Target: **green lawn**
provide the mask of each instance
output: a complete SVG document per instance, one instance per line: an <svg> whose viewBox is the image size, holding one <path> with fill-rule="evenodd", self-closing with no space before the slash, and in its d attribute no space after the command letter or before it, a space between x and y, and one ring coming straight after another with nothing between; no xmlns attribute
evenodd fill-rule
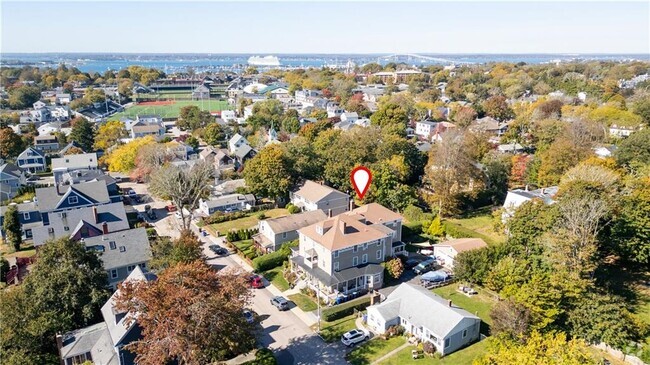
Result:
<svg viewBox="0 0 650 365"><path fill-rule="evenodd" d="M352 365L363 365L372 364L372 363L393 350L406 343L405 337L401 336L397 336L386 340L379 338L373 339L364 343L350 352L346 358Z"/></svg>
<svg viewBox="0 0 650 365"><path fill-rule="evenodd" d="M244 240L240 241L232 242L232 244L242 251L243 255L252 260L253 258L257 257L257 250L255 246L254 245L252 240Z"/></svg>
<svg viewBox="0 0 650 365"><path fill-rule="evenodd" d="M296 294L288 295L288 299L292 301L301 309L306 312L310 312L316 310L317 310L317 303L308 296L301 293Z"/></svg>
<svg viewBox="0 0 650 365"><path fill-rule="evenodd" d="M444 364L449 365L472 365L473 360L481 356L485 353L487 346L487 341L483 340L468 347L464 348L442 358L427 357L413 360L411 351L416 348L413 346L409 346L401 351L380 363L382 365L424 364L431 365L440 365Z"/></svg>
<svg viewBox="0 0 650 365"><path fill-rule="evenodd" d="M281 291L285 291L290 288L289 284L285 278L284 278L282 270L283 270L282 265L267 271L261 273L261 275L267 279L270 283L274 285Z"/></svg>
<svg viewBox="0 0 650 365"><path fill-rule="evenodd" d="M496 303L496 301L493 297L486 293L480 288L474 288L479 293L470 297L457 291L458 285L454 284L453 284L433 289L432 291L437 294L446 299L450 299L456 305L474 314L476 313L482 320L488 324L492 323L489 313L492 308Z"/></svg>
<svg viewBox="0 0 650 365"><path fill-rule="evenodd" d="M232 107L226 101L220 100L214 100L190 100L176 101L172 104L168 105L135 105L127 109L123 112L115 114L108 119L111 120L118 120L123 117L134 117L139 114L158 114L165 118L177 118L182 107L193 105L198 106L200 109L210 111L219 111L229 109Z"/></svg>
<svg viewBox="0 0 650 365"><path fill-rule="evenodd" d="M12 247L3 243L0 246L0 253L4 258L13 257L28 257L35 256L36 252L32 243L25 243L21 244L20 250L15 252L14 252Z"/></svg>
<svg viewBox="0 0 650 365"><path fill-rule="evenodd" d="M505 242L505 236L503 233L495 232L493 228L493 218L491 214L491 210L488 208L484 208L470 213L466 217L445 219L445 221L459 227L467 229L475 232L477 238L482 238L489 243Z"/></svg>
<svg viewBox="0 0 650 365"><path fill-rule="evenodd" d="M212 229L212 233L218 232L222 235L232 230L247 229L256 227L259 221L258 216L261 212L254 212L249 216L242 218L230 221L210 225L209 228ZM267 218L274 218L289 215L288 210L281 208L269 209L271 210L262 211Z"/></svg>
<svg viewBox="0 0 650 365"><path fill-rule="evenodd" d="M342 334L346 332L356 328L356 324L355 321L357 317L355 315L351 315L332 322L321 321L321 330L320 334L323 339L327 342L333 342L339 340ZM312 329L317 330L317 325L314 325Z"/></svg>

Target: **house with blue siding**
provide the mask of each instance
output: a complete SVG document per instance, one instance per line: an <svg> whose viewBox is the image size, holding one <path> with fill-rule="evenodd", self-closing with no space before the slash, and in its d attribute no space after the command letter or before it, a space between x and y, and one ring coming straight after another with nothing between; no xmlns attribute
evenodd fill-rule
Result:
<svg viewBox="0 0 650 365"><path fill-rule="evenodd" d="M11 199L16 196L20 188L26 184L26 177L24 172L17 166L11 163L7 163L0 165L0 201L3 201Z"/></svg>
<svg viewBox="0 0 650 365"><path fill-rule="evenodd" d="M16 163L22 170L32 172L32 173L37 172L46 171L46 160L44 155L40 151L33 147L27 147L17 158Z"/></svg>

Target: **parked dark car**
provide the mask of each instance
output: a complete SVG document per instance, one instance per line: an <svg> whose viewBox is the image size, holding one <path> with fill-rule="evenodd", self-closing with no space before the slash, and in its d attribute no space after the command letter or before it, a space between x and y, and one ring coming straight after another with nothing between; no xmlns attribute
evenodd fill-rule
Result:
<svg viewBox="0 0 650 365"><path fill-rule="evenodd" d="M212 245L210 245L209 248L212 252L218 255L224 255L228 253L228 251L224 248L218 245L214 244Z"/></svg>

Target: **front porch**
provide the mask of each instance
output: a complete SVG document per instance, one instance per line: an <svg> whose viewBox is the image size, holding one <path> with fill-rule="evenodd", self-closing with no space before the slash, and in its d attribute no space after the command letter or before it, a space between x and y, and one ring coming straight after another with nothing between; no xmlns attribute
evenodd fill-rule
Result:
<svg viewBox="0 0 650 365"><path fill-rule="evenodd" d="M381 265L375 264L368 264L361 267L353 267L330 274L315 265L308 265L311 258L307 258L297 255L293 255L290 260L293 271L302 279L306 286L313 290L329 305L338 304L348 300L362 295L370 291L381 288L383 284L383 275L384 269Z"/></svg>

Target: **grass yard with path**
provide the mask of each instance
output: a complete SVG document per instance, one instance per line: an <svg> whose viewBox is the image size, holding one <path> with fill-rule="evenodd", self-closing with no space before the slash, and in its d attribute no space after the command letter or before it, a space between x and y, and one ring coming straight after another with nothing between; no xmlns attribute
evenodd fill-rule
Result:
<svg viewBox="0 0 650 365"><path fill-rule="evenodd" d="M127 117L133 118L139 114L156 114L160 115L164 118L176 118L179 116L181 108L192 105L196 106L203 110L212 111L228 110L233 108L226 101L209 99L211 100L189 100L175 101L168 105L135 105L122 112L114 114L113 116L109 117L109 120L119 120L120 118Z"/></svg>
<svg viewBox="0 0 650 365"><path fill-rule="evenodd" d="M356 328L356 324L355 322L357 317L354 314L331 322L321 321L321 329L320 336L327 342L334 342L339 340L344 333ZM318 326L314 325L311 329L317 330Z"/></svg>
<svg viewBox="0 0 650 365"><path fill-rule="evenodd" d="M411 351L416 347L414 346L409 346L387 359L378 364L385 365L421 364L434 365L471 365L475 359L481 356L486 352L487 346L487 340L483 340L453 353L442 358L428 357L413 360Z"/></svg>
<svg viewBox="0 0 650 365"><path fill-rule="evenodd" d="M249 216L234 220L210 225L208 227L212 234L218 231L220 235L224 235L228 232L232 230L255 228L259 221L258 217L260 213L264 213L265 217L264 219L281 217L289 214L287 210L283 208L276 208L258 212L252 212Z"/></svg>
<svg viewBox="0 0 650 365"><path fill-rule="evenodd" d="M292 301L301 309L306 312L309 312L317 310L317 303L313 299L306 295L301 293L296 294L288 295L288 299Z"/></svg>
<svg viewBox="0 0 650 365"><path fill-rule="evenodd" d="M290 289L290 285L284 277L283 274L283 266L279 266L272 269L262 272L261 275L269 281L273 285L281 291L285 291Z"/></svg>
<svg viewBox="0 0 650 365"><path fill-rule="evenodd" d="M0 253L4 258L15 257L31 257L36 255L36 251L32 243L22 243L19 251L13 252L13 248L6 244L2 243L0 246Z"/></svg>
<svg viewBox="0 0 650 365"><path fill-rule="evenodd" d="M406 343L406 338L403 336L398 336L385 340L379 338L375 338L360 345L350 352L346 357L347 361L354 365L366 365L371 364L383 356L387 355L387 354Z"/></svg>

